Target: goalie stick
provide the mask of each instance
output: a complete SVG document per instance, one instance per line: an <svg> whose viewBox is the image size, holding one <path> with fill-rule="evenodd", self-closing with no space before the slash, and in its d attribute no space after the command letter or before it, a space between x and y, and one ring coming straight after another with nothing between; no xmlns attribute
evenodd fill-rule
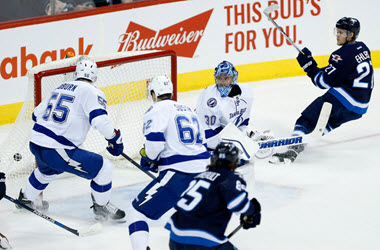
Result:
<svg viewBox="0 0 380 250"><path fill-rule="evenodd" d="M99 223L97 223L87 228L82 229L78 230L71 228L63 224L44 214L37 210L32 208L5 194L4 198L23 208L36 215L60 227L80 237L92 235L97 233L101 231L103 226Z"/></svg>
<svg viewBox="0 0 380 250"><path fill-rule="evenodd" d="M286 38L297 50L300 53L304 54L293 41L283 30L270 16L269 14L274 11L278 10L279 9L279 5L277 4L272 4L265 9L264 9L263 13L267 16L268 20L272 22L272 23Z"/></svg>
<svg viewBox="0 0 380 250"><path fill-rule="evenodd" d="M220 138L224 141L235 143L235 144L242 152L244 157L247 157L247 159L251 159L259 149L264 149L268 148L279 147L309 143L317 140L321 138L326 126L331 112L332 106L329 102L325 102L322 107L316 126L312 132L303 136L295 136L289 137L256 142L242 133L237 127L232 124L228 124L220 133Z"/></svg>

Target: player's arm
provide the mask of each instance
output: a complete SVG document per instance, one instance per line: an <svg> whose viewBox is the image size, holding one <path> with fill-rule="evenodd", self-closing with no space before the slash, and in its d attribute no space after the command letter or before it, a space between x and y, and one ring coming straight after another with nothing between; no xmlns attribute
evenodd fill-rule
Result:
<svg viewBox="0 0 380 250"><path fill-rule="evenodd" d="M35 122L37 122L37 118L42 117L45 113L46 110L51 97L45 99L36 107L35 108L32 114L32 120Z"/></svg>
<svg viewBox="0 0 380 250"><path fill-rule="evenodd" d="M106 110L107 102L103 93L102 92L88 91L85 99L88 101L84 101L83 106L85 112L88 116L91 126L98 130L105 138L108 141L109 145L107 149L111 155L117 156L122 153L124 148L121 135L120 130L114 128L113 124Z"/></svg>
<svg viewBox="0 0 380 250"><path fill-rule="evenodd" d="M5 175L4 173L0 172L0 201L3 198L6 193Z"/></svg>
<svg viewBox="0 0 380 250"><path fill-rule="evenodd" d="M147 112L144 116L143 133L145 137L145 152L148 158L152 160L157 160L160 154L163 150L165 146L165 143L168 138L165 138L165 132L167 128L168 124L169 116L167 113L168 111L157 109L159 108L155 107Z"/></svg>
<svg viewBox="0 0 380 250"><path fill-rule="evenodd" d="M256 226L260 224L261 218L261 206L259 202L254 198L251 200L248 199L248 193L245 191L246 187L246 182L241 178L237 176L233 176L233 177L226 180L220 185L222 194L227 203L227 207L231 212L235 213L240 214L240 220L243 225L243 229L248 229Z"/></svg>
<svg viewBox="0 0 380 250"><path fill-rule="evenodd" d="M344 61L338 53L332 54L329 60L330 64L326 67L322 68L318 68L317 64L312 56L311 51L305 48L302 50L304 54L300 53L297 58L299 64L311 79L314 85L322 89L328 89L335 86L340 83L344 74L344 67L345 69Z"/></svg>

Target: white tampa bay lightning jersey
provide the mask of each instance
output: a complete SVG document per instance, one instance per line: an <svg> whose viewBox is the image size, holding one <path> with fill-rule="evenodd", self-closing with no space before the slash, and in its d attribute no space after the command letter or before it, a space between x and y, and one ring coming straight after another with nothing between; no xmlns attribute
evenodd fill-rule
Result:
<svg viewBox="0 0 380 250"><path fill-rule="evenodd" d="M253 100L253 92L251 87L247 84L238 83L235 87L240 93L233 96L221 97L216 84L211 85L202 91L198 100L196 108L196 112L199 118L200 124L205 131L205 136L207 140L207 146L212 149L219 143L219 139L217 135L227 124L231 123L238 127L242 132L246 132L249 123Z"/></svg>
<svg viewBox="0 0 380 250"><path fill-rule="evenodd" d="M86 81L77 80L63 83L52 92L50 97L41 102L35 109L33 115L33 120L36 122L33 128L30 141L38 145L49 148L61 148L72 149L80 146L85 140L91 125L97 129L108 139L113 138L114 128L107 114L106 107L107 103L104 93Z"/></svg>
<svg viewBox="0 0 380 250"><path fill-rule="evenodd" d="M158 161L158 168L160 172L167 169L173 169L181 172L190 173L196 173L205 171L207 166L210 162L210 155L204 144L204 131L200 129L198 119L196 113L189 107L178 103L170 99L166 99L155 103L146 111L144 118L143 133L145 137L145 152L150 159Z"/></svg>

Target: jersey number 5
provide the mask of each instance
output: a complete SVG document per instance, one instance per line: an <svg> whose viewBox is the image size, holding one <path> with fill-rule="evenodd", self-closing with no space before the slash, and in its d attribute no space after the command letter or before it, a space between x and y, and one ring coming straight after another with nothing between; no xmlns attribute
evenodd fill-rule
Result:
<svg viewBox="0 0 380 250"><path fill-rule="evenodd" d="M192 183L190 183L188 191L186 192L184 196L177 204L179 207L186 211L190 211L194 209L199 203L202 199L202 195L199 191L200 187L201 188L208 190L209 189L211 184L208 182L204 180L200 180L194 184L195 181L192 181ZM189 203L189 200L185 198L187 196L193 199Z"/></svg>
<svg viewBox="0 0 380 250"><path fill-rule="evenodd" d="M54 122L60 123L64 123L67 119L67 117L70 111L69 107L63 104L65 103L63 102L73 103L75 98L74 96L66 95L62 94L60 95L57 93L53 93L51 96L43 117L44 120L48 120L50 116L51 116Z"/></svg>

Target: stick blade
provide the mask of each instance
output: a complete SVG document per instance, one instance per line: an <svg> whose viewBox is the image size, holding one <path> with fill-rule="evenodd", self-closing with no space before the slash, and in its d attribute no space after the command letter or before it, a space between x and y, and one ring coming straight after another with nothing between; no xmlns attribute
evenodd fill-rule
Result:
<svg viewBox="0 0 380 250"><path fill-rule="evenodd" d="M78 230L78 233L80 237L84 237L96 234L102 231L103 226L99 223L97 223L87 228L85 228Z"/></svg>
<svg viewBox="0 0 380 250"><path fill-rule="evenodd" d="M332 104L327 102L324 102L320 113L319 118L315 127L315 129L313 132L315 131L315 135L312 135L317 138L318 138L322 136L324 132L330 116L332 108Z"/></svg>
<svg viewBox="0 0 380 250"><path fill-rule="evenodd" d="M263 13L264 11L264 14L268 15L272 12L279 9L279 5L277 4L273 4L269 6L265 9L264 9Z"/></svg>

